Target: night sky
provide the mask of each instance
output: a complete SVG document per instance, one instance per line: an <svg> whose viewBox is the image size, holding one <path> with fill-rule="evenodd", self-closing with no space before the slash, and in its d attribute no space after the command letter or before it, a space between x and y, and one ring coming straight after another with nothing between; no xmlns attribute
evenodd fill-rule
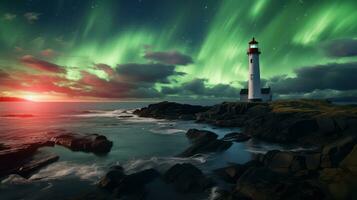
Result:
<svg viewBox="0 0 357 200"><path fill-rule="evenodd" d="M239 90L246 85L248 67L247 46L253 36L259 41L262 85L271 87L275 98L336 98L357 97L357 0L326 1L308 0L141 0L82 0L78 1L62 0L0 0L0 96L15 96L40 101L64 100L68 101L87 100L124 100L152 98L157 99L226 98L235 99L239 98Z"/></svg>

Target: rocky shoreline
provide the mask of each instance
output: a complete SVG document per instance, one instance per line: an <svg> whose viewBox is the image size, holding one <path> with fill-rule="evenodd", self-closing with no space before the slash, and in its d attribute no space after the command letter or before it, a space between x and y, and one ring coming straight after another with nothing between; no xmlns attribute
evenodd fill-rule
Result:
<svg viewBox="0 0 357 200"><path fill-rule="evenodd" d="M256 103L226 102L209 107L200 107L167 102L158 103L135 111L138 116L165 119L187 119L194 120L199 123L206 123L222 127L242 127L242 133L234 133L228 134L218 141L222 142L226 140L240 142L253 138L265 141L283 144L292 144L313 146L317 150L292 152L275 150L259 155L254 159L245 164L235 164L214 171L214 173L227 183L231 185L230 189L217 189L214 199L221 200L248 199L357 199L357 107L353 105L336 105L324 100L294 100L290 101L277 101L269 103ZM191 140L197 138L203 142L194 142L184 153L188 152L199 153L226 150L218 145L208 145L213 141L217 143L214 133L202 130L189 130L185 135ZM179 112L182 107L185 112ZM206 138L211 138L208 143ZM166 110L157 110L162 108Z"/></svg>
<svg viewBox="0 0 357 200"><path fill-rule="evenodd" d="M265 141L288 144L311 145L322 144L330 142L347 135L354 134L357 132L357 107L352 105L336 105L328 101L322 100L305 100L284 100L267 103L224 102L213 106L195 106L170 102L161 102L156 104L152 104L147 107L137 110L133 113L142 117L148 117L162 119L185 119L194 120L199 123L206 123L221 127L240 127L245 135Z"/></svg>
<svg viewBox="0 0 357 200"><path fill-rule="evenodd" d="M99 155L103 155L109 152L113 144L104 136L96 134L90 134L84 135L75 133L67 132L63 130L59 130L47 133L48 139L43 139L43 141L37 141L27 144L20 144L15 147L7 147L5 146L0 149L0 178L10 174L17 174L25 178L27 178L42 168L60 159L59 155L49 154L45 154L39 151L40 148L45 147L52 147L56 145L60 145L73 151L80 151L92 153Z"/></svg>
<svg viewBox="0 0 357 200"><path fill-rule="evenodd" d="M111 198L124 199L146 199L146 187L154 181L171 188L179 194L192 194L213 191L210 198L216 200L255 199L259 200L272 199L357 199L357 107L350 105L335 105L327 101L315 100L297 100L293 101L277 101L270 103L256 103L226 102L212 106L202 106L164 102L152 104L147 107L136 110L133 114L144 117L173 120L194 120L198 123L206 123L221 127L240 127L242 132L229 133L220 139L214 132L205 130L191 129L186 132L186 136L191 145L175 157L190 157L200 154L219 152L229 149L234 142L243 142L254 139L282 144L291 144L314 147L314 150L294 151L285 151L273 150L263 154L258 154L250 161L244 164L231 164L223 168L204 173L192 164L184 163L174 165L164 172L159 172L152 168L129 174L119 165L112 166L106 174L97 185L102 191L106 191ZM96 134L79 134L61 130L48 133L50 139L40 142L36 142L16 148L0 144L0 163L7 163L0 166L0 176L11 174L17 174L26 178L41 168L60 159L56 154L38 156L38 148L59 145L74 151L81 151L103 156L111 150L113 143L104 136ZM75 199L107 199L107 197L95 192ZM217 181L223 181L227 186L223 187Z"/></svg>

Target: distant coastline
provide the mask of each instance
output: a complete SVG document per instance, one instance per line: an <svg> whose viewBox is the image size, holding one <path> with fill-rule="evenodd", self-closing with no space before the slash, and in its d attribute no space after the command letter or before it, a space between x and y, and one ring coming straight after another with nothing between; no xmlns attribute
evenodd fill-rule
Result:
<svg viewBox="0 0 357 200"><path fill-rule="evenodd" d="M15 97L0 97L0 102L29 102L29 100L21 98Z"/></svg>

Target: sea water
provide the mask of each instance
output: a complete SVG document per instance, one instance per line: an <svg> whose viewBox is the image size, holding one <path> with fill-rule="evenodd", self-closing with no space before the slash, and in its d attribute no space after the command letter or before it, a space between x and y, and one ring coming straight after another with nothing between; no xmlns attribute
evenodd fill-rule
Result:
<svg viewBox="0 0 357 200"><path fill-rule="evenodd" d="M59 161L45 167L27 179L22 178L16 175L11 175L2 179L0 185L0 199L65 199L80 196L89 192L101 192L95 185L112 165L122 165L128 174L137 172L145 169L154 168L163 173L176 163L191 163L198 167L206 174L212 174L212 170L218 168L226 166L232 163L244 163L252 159L255 154L262 153L272 149L292 149L297 148L290 146L286 147L252 140L242 143L235 143L225 152L195 155L189 158L174 157L191 145L185 136L186 131L191 128L210 130L222 137L227 133L240 131L240 128L220 128L205 124L200 124L193 121L167 120L161 120L149 118L141 118L133 114L134 110L148 105L153 102L134 102L92 103L85 102L77 103L56 103L13 102L0 104L0 143L10 146L15 146L49 137L49 132L62 130L84 134L98 133L105 136L114 143L111 152L104 156L98 156L91 153L74 152L60 146L40 148L40 151L46 153L54 153L60 156ZM160 189L160 184L148 185L149 199L168 198L174 199L173 194L178 199L182 198L197 199L209 199L209 192L197 195L181 197L174 194L168 189Z"/></svg>

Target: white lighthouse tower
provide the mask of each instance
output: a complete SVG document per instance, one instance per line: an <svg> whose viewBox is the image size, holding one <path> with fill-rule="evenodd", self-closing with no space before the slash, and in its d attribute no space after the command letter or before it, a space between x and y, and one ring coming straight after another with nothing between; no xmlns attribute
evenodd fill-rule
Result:
<svg viewBox="0 0 357 200"><path fill-rule="evenodd" d="M252 102L261 101L263 101L262 100L260 77L259 56L260 52L258 48L258 43L253 36L253 40L249 42L249 46L247 54L248 54L249 60L249 68L248 89L248 101Z"/></svg>

